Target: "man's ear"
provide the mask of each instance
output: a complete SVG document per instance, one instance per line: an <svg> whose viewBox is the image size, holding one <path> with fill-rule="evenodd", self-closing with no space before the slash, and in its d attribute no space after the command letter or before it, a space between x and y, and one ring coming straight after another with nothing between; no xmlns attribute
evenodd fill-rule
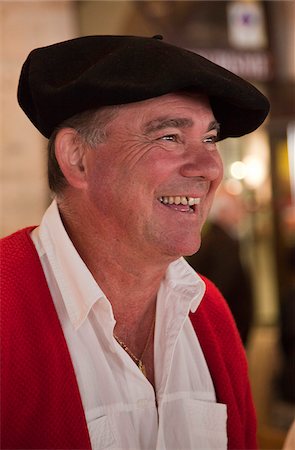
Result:
<svg viewBox="0 0 295 450"><path fill-rule="evenodd" d="M55 148L56 158L60 167L60 168L69 184L74 187L80 189L86 185L85 173L85 153L87 150L82 143L77 131L71 128L62 128L57 134L55 141Z"/></svg>

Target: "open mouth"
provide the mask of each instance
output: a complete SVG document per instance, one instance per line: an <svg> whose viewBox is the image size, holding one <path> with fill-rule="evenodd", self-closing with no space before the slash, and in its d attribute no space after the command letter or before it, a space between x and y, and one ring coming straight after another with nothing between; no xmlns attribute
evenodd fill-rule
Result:
<svg viewBox="0 0 295 450"><path fill-rule="evenodd" d="M187 212L192 213L195 211L196 207L200 202L200 198L198 197L180 196L163 196L158 198L159 201L166 206L180 212Z"/></svg>

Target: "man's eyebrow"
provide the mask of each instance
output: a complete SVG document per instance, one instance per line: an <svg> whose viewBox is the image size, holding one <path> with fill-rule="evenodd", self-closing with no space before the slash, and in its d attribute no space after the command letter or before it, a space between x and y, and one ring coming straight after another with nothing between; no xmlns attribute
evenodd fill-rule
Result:
<svg viewBox="0 0 295 450"><path fill-rule="evenodd" d="M192 119L186 118L158 118L149 122L145 125L144 130L145 134L147 134L167 128L171 127L176 128L180 128L189 127L193 126L193 122Z"/></svg>
<svg viewBox="0 0 295 450"><path fill-rule="evenodd" d="M192 127L194 123L192 119L188 118L158 118L151 121L146 124L144 130L145 134L147 134L171 127L174 128L183 128ZM219 134L220 130L220 125L215 119L209 123L208 127L207 132L214 130Z"/></svg>
<svg viewBox="0 0 295 450"><path fill-rule="evenodd" d="M218 135L220 132L220 124L215 120L213 120L209 125L207 130L208 132L214 130L216 130Z"/></svg>

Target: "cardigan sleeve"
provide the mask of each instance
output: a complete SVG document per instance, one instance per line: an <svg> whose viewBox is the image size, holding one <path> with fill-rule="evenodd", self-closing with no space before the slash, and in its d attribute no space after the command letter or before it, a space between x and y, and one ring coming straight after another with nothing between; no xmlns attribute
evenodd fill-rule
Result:
<svg viewBox="0 0 295 450"><path fill-rule="evenodd" d="M227 423L228 441L228 448L234 450L251 449L257 449L256 432L256 418L249 381L247 362L245 352L233 318L225 300L220 292L213 283L204 277L202 277L206 285L206 291L199 307L190 317L206 359L216 392L217 401L227 405L228 419Z"/></svg>

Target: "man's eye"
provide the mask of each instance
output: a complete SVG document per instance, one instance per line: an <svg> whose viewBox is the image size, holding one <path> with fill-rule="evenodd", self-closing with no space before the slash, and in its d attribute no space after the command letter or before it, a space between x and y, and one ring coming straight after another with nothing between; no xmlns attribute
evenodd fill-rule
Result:
<svg viewBox="0 0 295 450"><path fill-rule="evenodd" d="M178 141L178 139L177 135L173 134L171 134L163 136L159 139L167 141L176 142Z"/></svg>
<svg viewBox="0 0 295 450"><path fill-rule="evenodd" d="M205 137L203 141L205 143L216 143L218 138L216 135L212 135L212 136Z"/></svg>

